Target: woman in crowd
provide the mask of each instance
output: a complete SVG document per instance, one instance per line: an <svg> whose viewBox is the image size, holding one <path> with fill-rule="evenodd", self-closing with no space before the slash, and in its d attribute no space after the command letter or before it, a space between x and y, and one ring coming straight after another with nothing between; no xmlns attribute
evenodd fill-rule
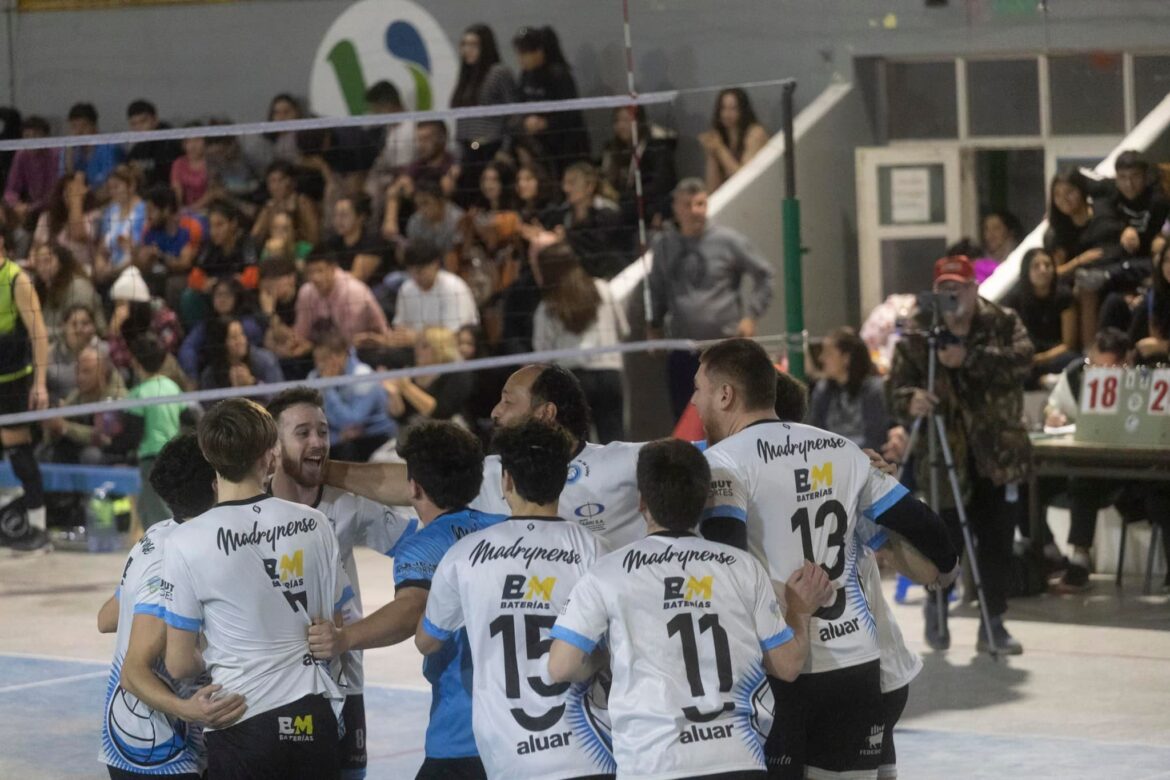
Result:
<svg viewBox="0 0 1170 780"><path fill-rule="evenodd" d="M459 46L461 61L458 79L449 103L455 108L512 103L517 101L519 93L511 72L501 61L493 31L485 24L473 24L464 31ZM455 201L465 208L473 201L484 167L505 147L508 118L500 116L458 120L454 135L461 148L460 172L455 195Z"/></svg>
<svg viewBox="0 0 1170 780"><path fill-rule="evenodd" d="M550 26L539 28L522 28L512 40L522 71L519 85L521 100L527 102L573 99L578 97L577 86L561 49L558 37ZM523 120L525 146L543 165L558 176L572 163L590 158L590 143L582 112L577 110L527 115Z"/></svg>
<svg viewBox="0 0 1170 780"><path fill-rule="evenodd" d="M472 372L456 372L407 378L387 380L383 383L388 395L388 413L403 427L421 419L449 420L461 416L475 386ZM431 366L453 363L462 361L456 336L452 331L441 327L428 327L422 331L415 346L415 366Z"/></svg>
<svg viewBox="0 0 1170 780"><path fill-rule="evenodd" d="M285 211L281 211L274 214L270 220L269 231L263 245L261 256L262 261L272 257L284 257L294 261L303 261L312 250L312 244L301 236L296 221L295 213Z"/></svg>
<svg viewBox="0 0 1170 780"><path fill-rule="evenodd" d="M1130 329L1130 337L1135 346L1139 362L1150 364L1170 362L1170 243L1155 257L1151 287L1134 311L1133 322Z"/></svg>
<svg viewBox="0 0 1170 780"><path fill-rule="evenodd" d="M677 138L671 133L647 120L644 106L638 105L633 118L629 108L621 107L613 110L613 137L602 150L601 173L604 180L617 194L619 207L624 221L631 225L637 224L638 210L635 183L635 164L640 168L646 223L653 228L659 227L671 214L671 193L677 181L674 159ZM633 134L636 116L638 143L637 155L634 154Z"/></svg>
<svg viewBox="0 0 1170 780"><path fill-rule="evenodd" d="M559 199L556 183L548 175L546 170L536 162L522 164L517 170L515 182L515 190L517 198L517 206L521 221L527 224L534 222L542 222L548 211L556 205Z"/></svg>
<svg viewBox="0 0 1170 780"><path fill-rule="evenodd" d="M360 280L369 284L383 277L388 270L386 262L388 247L367 228L371 215L371 202L369 196L363 195L344 195L339 197L334 206L331 220L333 232L325 242L325 250L333 254L341 268Z"/></svg>
<svg viewBox="0 0 1170 780"><path fill-rule="evenodd" d="M320 219L316 204L305 194L298 192L295 176L295 170L291 163L283 160L278 160L268 167L265 180L268 199L257 216L251 231L252 237L258 241L268 235L272 218L278 213L283 212L295 214L301 237L314 246L320 238Z"/></svg>
<svg viewBox="0 0 1170 780"><path fill-rule="evenodd" d="M174 161L170 174L170 181L181 207L192 211L203 212L212 196L205 139L201 137L184 138L182 145L185 153ZM186 128L200 127L201 123L186 124Z"/></svg>
<svg viewBox="0 0 1170 780"><path fill-rule="evenodd" d="M71 252L80 267L88 270L93 267L100 213L97 209L96 198L86 184L84 173L79 171L59 179L53 190L46 208L38 218L33 237L34 244L56 243Z"/></svg>
<svg viewBox="0 0 1170 780"><path fill-rule="evenodd" d="M1005 210L993 210L984 215L981 222L982 246L982 256L992 259L997 263L1002 263L1018 244L1023 231L1022 224L1017 216Z"/></svg>
<svg viewBox="0 0 1170 780"><path fill-rule="evenodd" d="M849 439L859 446L880 451L886 443L890 422L886 407L883 382L877 374L866 343L850 328L845 327L833 331L825 338L820 355L820 362L823 376L816 384L811 397L809 423Z"/></svg>
<svg viewBox="0 0 1170 780"><path fill-rule="evenodd" d="M93 276L99 287L108 283L129 265L135 247L139 245L146 223L146 203L137 195L137 178L133 168L123 163L115 168L107 182L111 200L101 214L98 231L99 249L94 259Z"/></svg>
<svg viewBox="0 0 1170 780"><path fill-rule="evenodd" d="M212 320L207 324L207 347L205 351L208 358L206 367L200 372L200 389L253 386L257 384L281 382L283 377L277 358L270 351L251 344L242 321L238 318L229 316Z"/></svg>
<svg viewBox="0 0 1170 780"><path fill-rule="evenodd" d="M585 269L592 276L609 279L623 269L631 259L631 235L628 226L624 225L611 191L601 179L598 170L586 161L574 164L565 170L562 189L565 195L565 203L555 227L556 232L572 246Z"/></svg>
<svg viewBox="0 0 1170 780"><path fill-rule="evenodd" d="M198 322L191 328L178 351L179 364L190 377L199 377L209 361L209 349L216 349L216 343L209 338L211 322L229 319L239 321L249 341L254 344L263 344L264 329L258 318L251 315L244 288L235 278L225 277L215 281L212 289L210 318Z"/></svg>
<svg viewBox="0 0 1170 780"><path fill-rule="evenodd" d="M1100 260L1104 255L1104 247L1118 244L1123 226L1116 220L1107 216L1096 216L1086 191L1073 171L1064 171L1055 175L1050 186L1050 197L1047 217L1049 226L1044 239L1044 246L1055 262L1058 275L1062 281L1071 284L1075 270Z"/></svg>
<svg viewBox="0 0 1170 780"><path fill-rule="evenodd" d="M55 405L77 388L75 367L78 355L87 347L95 347L104 355L109 355L109 346L99 337L95 310L84 304L77 303L68 307L62 314L62 326L56 338L51 340L46 382L51 405Z"/></svg>
<svg viewBox="0 0 1170 780"><path fill-rule="evenodd" d="M533 342L534 350L577 349L617 345L628 335L629 329L624 312L614 299L607 283L588 275L570 244L562 242L546 247L537 254L535 270L541 293L541 301L535 313ZM574 373L580 380L591 409L600 444L624 438L622 372L622 359L620 353L613 352L558 361Z"/></svg>
<svg viewBox="0 0 1170 780"><path fill-rule="evenodd" d="M1080 358L1077 348L1077 316L1072 294L1058 283L1053 257L1043 248L1032 248L1021 259L1020 275L1016 284L1004 299L1003 304L1018 313L1035 347L1032 371L1029 380L1030 389L1037 388L1041 376L1060 373L1066 366Z"/></svg>
<svg viewBox="0 0 1170 780"><path fill-rule="evenodd" d="M296 162L299 156L295 132L286 131L278 133L250 134L239 137L243 153L253 171L266 171L275 161ZM303 113L299 101L290 94L280 93L272 98L267 115L268 122L289 121L303 118Z"/></svg>
<svg viewBox="0 0 1170 780"><path fill-rule="evenodd" d="M65 247L49 244L41 244L33 247L30 258L45 324L50 340L57 338L64 323L65 313L78 303L85 306L95 315L98 332L105 332L105 320L102 300L72 254Z"/></svg>
<svg viewBox="0 0 1170 780"><path fill-rule="evenodd" d="M709 193L714 191L756 155L768 142L768 133L759 121L745 91L739 87L721 90L717 98L711 124L711 129L698 136L706 156L706 180Z"/></svg>
<svg viewBox="0 0 1170 780"><path fill-rule="evenodd" d="M460 272L477 294L477 300L486 302L514 282L522 263L519 250L519 215L516 209L515 184L515 170L509 163L493 160L484 166L480 177L478 195L463 220ZM498 336L500 330L497 310L495 319L494 332Z"/></svg>

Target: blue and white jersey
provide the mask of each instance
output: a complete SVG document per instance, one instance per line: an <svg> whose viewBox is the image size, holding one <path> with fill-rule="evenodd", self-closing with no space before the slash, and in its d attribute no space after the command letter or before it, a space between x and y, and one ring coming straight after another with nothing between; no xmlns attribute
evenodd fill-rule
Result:
<svg viewBox="0 0 1170 780"><path fill-rule="evenodd" d="M150 775L201 774L206 764L201 728L153 710L119 685L123 661L128 648L134 616L142 613L163 619L164 605L162 584L164 548L173 531L180 527L172 519L151 526L127 557L117 595L119 607L115 652L104 702L99 760L119 770ZM178 696L189 697L198 687L197 681L188 684L171 679L160 658L154 671Z"/></svg>
<svg viewBox="0 0 1170 780"><path fill-rule="evenodd" d="M432 702L426 736L426 757L442 759L478 756L472 724L472 659L465 629L459 629L440 651L424 658L423 674L432 687ZM467 509L443 513L399 544L394 559L394 581L396 590L413 587L429 589L436 570L445 553L461 538L505 520L505 515L490 515Z"/></svg>
<svg viewBox="0 0 1170 780"><path fill-rule="evenodd" d="M703 518L734 518L746 523L748 550L763 563L773 581L785 583L806 559L821 564L836 588L835 602L813 614L810 632L810 652L804 671L814 673L851 667L879 658L877 626L860 584L857 566L863 545L878 548L887 537L875 520L909 492L893 478L873 468L867 456L849 439L811 426L768 420L750 425L705 451L712 474L710 497Z"/></svg>

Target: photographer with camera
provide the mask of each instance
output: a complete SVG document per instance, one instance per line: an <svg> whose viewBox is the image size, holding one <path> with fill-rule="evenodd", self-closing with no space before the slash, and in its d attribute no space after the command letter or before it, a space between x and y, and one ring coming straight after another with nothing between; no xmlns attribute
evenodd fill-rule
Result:
<svg viewBox="0 0 1170 780"><path fill-rule="evenodd" d="M926 417L919 429L923 436L934 435L930 417L940 414L945 422L963 503L977 544L991 635L999 653L1022 654L1022 645L1009 635L1003 623L1016 517L1024 508L1019 489L1030 468L1030 442L1022 418L1024 386L1035 350L1018 315L979 296L972 263L964 256L947 256L935 263L933 294L921 296L917 318L896 348L887 385L892 416L909 428L916 417ZM926 641L935 650L946 650L950 643L945 610L934 601L948 594L936 593L926 600ZM934 463L938 470L940 510L957 548L962 542L956 498L948 489L942 461ZM916 447L917 484L922 488L930 484L930 463L925 446ZM929 337L933 322L938 366L933 393L928 391ZM981 624L977 650L988 651L986 632Z"/></svg>

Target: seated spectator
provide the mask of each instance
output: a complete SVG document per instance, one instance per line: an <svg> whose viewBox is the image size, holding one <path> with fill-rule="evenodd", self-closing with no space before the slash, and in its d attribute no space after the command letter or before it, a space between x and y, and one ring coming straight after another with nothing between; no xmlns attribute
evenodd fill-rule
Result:
<svg viewBox="0 0 1170 780"><path fill-rule="evenodd" d="M161 344L166 353L160 372L184 390L194 390L194 383L184 373L175 356L182 342L182 329L177 316L162 300L151 296L148 288L138 269L131 265L111 286L109 295L113 304L113 312L109 323L108 340L111 359L115 367L123 372L124 378L131 379L132 357L129 346L139 335L150 334Z"/></svg>
<svg viewBox="0 0 1170 780"><path fill-rule="evenodd" d="M44 149L23 149L15 152L4 190L4 201L12 207L22 224L32 226L49 203L58 180L61 167L61 148L48 148ZM51 134L46 120L38 116L29 116L22 121L22 137L26 139L45 138Z"/></svg>
<svg viewBox="0 0 1170 780"><path fill-rule="evenodd" d="M1163 244L1161 251L1155 258L1151 286L1135 309L1133 320L1129 333L1136 350L1138 363L1146 365L1151 365L1170 362L1170 244Z"/></svg>
<svg viewBox="0 0 1170 780"><path fill-rule="evenodd" d="M634 120L628 107L620 107L613 110L613 138L603 147L600 170L602 178L617 194L617 201L624 223L636 226L638 218L638 206L635 188L635 171L640 169L646 221L651 228L657 229L670 216L671 194L678 180L675 165L675 151L678 137L672 132L649 122L644 107L640 105L635 108L638 139L637 155L634 154L633 139Z"/></svg>
<svg viewBox="0 0 1170 780"><path fill-rule="evenodd" d="M464 215L463 210L448 200L440 184L432 179L424 179L416 182L414 189L414 200L416 209L408 221L406 229L406 239L411 240L424 239L437 246L444 256L455 252L459 241L460 231L460 223Z"/></svg>
<svg viewBox="0 0 1170 780"><path fill-rule="evenodd" d="M1077 351L1077 320L1073 297L1068 290L1059 285L1052 257L1042 248L1029 249L1021 261L1020 276L1016 284L1001 302L1018 313L1035 347L1032 372L1029 381L1030 389L1036 388L1042 376L1060 373L1069 364L1082 357Z"/></svg>
<svg viewBox="0 0 1170 780"><path fill-rule="evenodd" d="M1044 238L1044 246L1056 263L1058 276L1070 284L1073 273L1079 268L1099 260L1105 255L1105 248L1119 245L1122 226L1113 215L1098 213L1091 204L1084 179L1076 170L1057 172L1051 183L1047 217L1049 226Z"/></svg>
<svg viewBox="0 0 1170 780"><path fill-rule="evenodd" d="M74 367L80 352L89 347L96 348L103 357L109 357L109 345L98 337L94 310L83 304L74 304L65 310L62 316L62 326L56 339L51 340L46 382L50 405L56 405L77 388Z"/></svg>
<svg viewBox="0 0 1170 780"><path fill-rule="evenodd" d="M288 212L277 212L270 220L268 234L265 238L261 254L261 262L267 258L282 257L294 261L302 261L312 252L312 244L304 238L297 224L295 214Z"/></svg>
<svg viewBox="0 0 1170 780"><path fill-rule="evenodd" d="M136 264L147 279L154 293L166 299L169 305L177 307L188 276L201 250L204 236L203 224L194 217L179 213L177 195L167 184L153 186L146 194L146 229L137 252Z"/></svg>
<svg viewBox="0 0 1170 780"><path fill-rule="evenodd" d="M463 412L463 416L468 426L481 440L486 446L489 442L494 428L491 418L492 412L500 397L500 393L510 371L507 367L496 369L480 369L470 373L474 383L473 389ZM490 357L492 354L483 331L479 326L465 325L456 334L459 353L462 360L467 361Z"/></svg>
<svg viewBox="0 0 1170 780"><path fill-rule="evenodd" d="M144 191L160 184L169 186L172 166L174 162L184 151L180 142L176 140L146 141L134 143L130 148L127 158L128 163L135 169ZM151 102L139 99L131 102L127 108L127 118L130 129L135 132L148 132L157 130L170 129L170 125L159 120L156 108Z"/></svg>
<svg viewBox="0 0 1170 780"><path fill-rule="evenodd" d="M331 457L340 460L365 461L381 446L396 434L396 426L387 413L387 394L381 383L370 380L323 389L324 407L330 426ZM372 369L358 359L342 332L327 320L317 320L311 329L310 338L313 344L314 370L309 374L309 378L345 376L362 376L372 373Z"/></svg>
<svg viewBox="0 0 1170 780"><path fill-rule="evenodd" d="M479 323L479 315L471 290L460 277L441 268L442 255L438 246L424 239L413 239L406 246L404 261L409 278L399 289L393 323L394 329L388 340L387 346L413 346L418 337L418 332L427 327L436 326L456 331L464 325Z"/></svg>
<svg viewBox="0 0 1170 780"><path fill-rule="evenodd" d="M67 249L54 245L37 245L30 253L30 261L34 275L34 281L50 342L59 337L64 321L65 313L77 304L86 306L97 319L96 324L98 332L104 332L106 326L102 301L84 271Z"/></svg>
<svg viewBox="0 0 1170 780"><path fill-rule="evenodd" d="M38 217L32 240L36 244L55 243L69 250L80 266L88 270L93 268L98 232L98 223L101 213L97 208L97 198L86 185L83 172L66 175L57 181L46 208Z"/></svg>
<svg viewBox="0 0 1170 780"><path fill-rule="evenodd" d="M63 164L66 174L80 172L84 174L86 183L97 193L99 201L106 198L106 182L123 158L122 146L115 144L97 144L89 146L77 146L65 148ZM98 113L91 103L77 103L70 108L67 118L70 135L95 135L99 133L98 124Z"/></svg>
<svg viewBox="0 0 1170 780"><path fill-rule="evenodd" d="M216 198L223 198L232 202L250 219L257 213L254 198L258 192L265 168L253 169L242 149L238 138L227 136L214 136L206 139L206 152L210 181L210 188ZM211 125L230 124L230 120L220 119L212 119Z"/></svg>
<svg viewBox="0 0 1170 780"><path fill-rule="evenodd" d="M204 368L208 365L208 347L214 348L215 342L207 339L212 322L232 319L240 321L249 342L260 346L264 339L264 330L262 322L250 314L250 307L245 299L245 292L239 282L232 278L224 278L216 281L212 289L210 316L194 325L183 340L178 352L179 363L184 372L192 378L201 376Z"/></svg>
<svg viewBox="0 0 1170 780"><path fill-rule="evenodd" d="M809 423L849 439L860 447L880 451L886 443L891 421L886 406L884 383L877 373L865 342L850 328L844 327L833 331L824 339L820 355L821 378L812 391L809 414Z"/></svg>
<svg viewBox="0 0 1170 780"><path fill-rule="evenodd" d="M981 220L982 245L978 253L967 254L968 257L977 258L973 262L975 268L977 284L986 280L1017 246L1023 233L1023 227L1018 217L1006 210L996 210L986 213ZM947 255L964 253L953 253L948 250Z"/></svg>
<svg viewBox="0 0 1170 780"><path fill-rule="evenodd" d="M1077 170L1076 174L1082 181L1088 194L1092 197L1094 212L1111 215L1124 224L1120 241L1123 249L1131 256L1148 258L1158 254L1165 243L1163 229L1170 212L1170 203L1154 170L1143 154L1133 150L1120 153L1114 164L1115 179L1093 179ZM1140 274L1134 273L1135 278L1140 282Z"/></svg>
<svg viewBox="0 0 1170 780"><path fill-rule="evenodd" d="M170 183L180 204L184 209L196 212L203 212L213 196L210 185L210 174L206 154L206 143L201 136L182 139L183 155L175 160L170 173ZM200 127L202 123L190 123L185 127L190 128Z"/></svg>
<svg viewBox="0 0 1170 780"><path fill-rule="evenodd" d="M136 176L132 168L127 165L118 165L108 177L107 188L111 199L101 214L98 230L98 249L94 258L93 275L99 286L105 286L125 268L129 265L140 242L146 225L146 207L144 201L138 196Z"/></svg>
<svg viewBox="0 0 1170 780"><path fill-rule="evenodd" d="M255 171L265 171L275 162L295 163L299 156L296 140L296 132L284 131L277 133L249 134L240 137L241 148L249 166ZM290 94L280 92L271 99L267 115L267 121L272 122L290 121L303 118L304 113L298 100Z"/></svg>
<svg viewBox="0 0 1170 780"><path fill-rule="evenodd" d="M238 279L245 289L252 290L257 287L259 279L257 266L258 258L253 244L242 224L242 216L231 202L217 198L209 207L209 237L188 277L188 286L181 296L181 311L184 324L191 327L209 314L208 294L216 279L228 277Z"/></svg>
<svg viewBox="0 0 1170 780"><path fill-rule="evenodd" d="M629 334L629 328L624 311L615 301L606 281L590 277L570 246L562 242L544 248L537 255L535 269L542 299L535 312L533 342L534 350L583 349L617 345ZM624 404L622 382L623 361L620 353L614 352L556 361L577 375L591 408L599 444L624 439Z"/></svg>
<svg viewBox="0 0 1170 780"><path fill-rule="evenodd" d="M125 431L123 441L130 444L136 451L142 486L137 501L138 514L144 529L170 516L169 510L150 485L150 477L156 457L164 445L179 434L180 416L184 408L181 403L164 403L129 409L124 417ZM137 382L128 397L132 399L143 399L176 396L181 393L180 387L163 373L163 364L169 356L161 342L151 333L137 335L131 343L132 365Z"/></svg>
<svg viewBox="0 0 1170 780"><path fill-rule="evenodd" d="M526 224L532 223L543 224L549 211L558 205L561 195L556 184L538 163L529 163L519 166L516 177L516 193L518 200L517 205L521 220Z"/></svg>
<svg viewBox="0 0 1170 780"><path fill-rule="evenodd" d="M721 90L717 98L711 122L711 129L700 134L699 139L706 156L706 184L709 192L713 192L752 159L766 144L769 139L768 132L758 120L753 107L745 91L739 87Z"/></svg>
<svg viewBox="0 0 1170 780"><path fill-rule="evenodd" d="M441 192L448 197L455 187L454 176L455 161L447 149L448 138L446 125L440 121L425 121L418 123L415 133L415 156L405 169L385 190L384 207L381 232L384 239L393 240L399 237L406 226L403 220L410 215L410 210L418 205L413 201L418 183L425 180L439 183Z"/></svg>
<svg viewBox="0 0 1170 780"><path fill-rule="evenodd" d="M573 99L579 97L577 85L561 48L557 34L550 25L541 28L527 27L519 29L512 42L520 65L519 91L522 103ZM522 120L523 137L518 140L523 163L537 161L559 179L569 165L590 158L591 146L583 115L580 109L527 115Z"/></svg>
<svg viewBox="0 0 1170 780"><path fill-rule="evenodd" d="M514 190L515 170L509 163L494 160L481 167L482 171L478 185L478 193L472 201L473 205L465 215L461 229L461 241L458 273L467 281L479 303L486 303L498 292L510 286L519 273L523 262L520 245L519 221ZM498 334L500 326L496 323L493 331Z"/></svg>
<svg viewBox="0 0 1170 780"><path fill-rule="evenodd" d="M311 336L311 329L318 320L330 320L346 342L359 347L382 345L389 329L384 313L367 285L338 267L335 257L326 252L316 252L308 258L305 267L305 281L297 295L294 331L301 344L315 343Z"/></svg>
<svg viewBox="0 0 1170 780"><path fill-rule="evenodd" d="M632 234L625 224L609 189L602 181L596 168L588 163L579 161L565 169L562 188L565 195L565 203L557 217L555 225L548 225L573 248L585 269L591 276L610 280L632 260Z"/></svg>
<svg viewBox="0 0 1170 780"><path fill-rule="evenodd" d="M423 419L448 420L461 416L475 387L473 372L458 372L384 380L383 385L388 397L388 410L401 429ZM415 366L442 365L461 361L455 334L443 327L428 327L421 332L415 346Z"/></svg>
<svg viewBox="0 0 1170 780"><path fill-rule="evenodd" d="M264 348L252 345L242 320L237 317L227 316L209 320L207 324L207 338L205 366L200 374L200 389L211 389L229 387L247 387L259 384L280 382L284 380L277 357Z"/></svg>
<svg viewBox="0 0 1170 780"><path fill-rule="evenodd" d="M383 215L387 188L396 180L415 156L415 122L392 122L371 129L371 139L379 151L366 177L364 191L370 197L374 213ZM366 91L367 114L385 115L403 112L404 108L399 91L391 82L384 80L375 83Z"/></svg>
<svg viewBox="0 0 1170 780"><path fill-rule="evenodd" d="M59 463L78 463L88 465L107 465L127 462L128 453L117 440L122 429L120 412L65 418L53 418L45 421L46 446L39 456L42 460ZM123 399L128 393L120 373L113 370L107 354L92 346L86 346L78 355L74 366L76 386L59 405L65 407Z"/></svg>
<svg viewBox="0 0 1170 780"><path fill-rule="evenodd" d="M383 242L367 230L371 212L370 199L366 196L342 196L335 203L332 215L333 233L326 239L324 250L333 254L340 268L350 273L357 279L368 284L371 279L380 278L389 270L386 266L386 256L388 249Z"/></svg>
<svg viewBox="0 0 1170 780"><path fill-rule="evenodd" d="M262 261L260 265L260 284L259 291L260 313L265 325L264 347L277 356L281 363L282 371L288 379L299 379L304 377L311 368L311 361L307 358L312 346L299 337L294 329L299 283L295 262L285 257L273 257Z"/></svg>
<svg viewBox="0 0 1170 780"><path fill-rule="evenodd" d="M320 240L320 219L317 207L307 195L297 191L296 170L291 163L281 160L270 165L265 176L265 182L268 198L252 226L251 235L257 242L267 238L271 230L270 223L277 213L294 214L300 237L314 245Z"/></svg>

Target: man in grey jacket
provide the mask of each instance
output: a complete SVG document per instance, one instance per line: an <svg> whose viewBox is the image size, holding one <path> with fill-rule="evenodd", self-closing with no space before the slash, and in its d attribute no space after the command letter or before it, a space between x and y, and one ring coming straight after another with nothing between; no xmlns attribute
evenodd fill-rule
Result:
<svg viewBox="0 0 1170 780"><path fill-rule="evenodd" d="M649 278L652 305L650 338L661 338L666 330L672 338L704 340L755 336L758 319L766 312L771 301L774 270L743 235L729 228L709 224L707 218L708 193L705 183L699 178L686 178L673 191L673 209L675 223L657 236L652 245L653 265ZM698 354L677 350L668 356L668 369L673 413L676 419L682 414L693 392L693 379L698 367ZM740 291L745 274L754 281L750 293Z"/></svg>

